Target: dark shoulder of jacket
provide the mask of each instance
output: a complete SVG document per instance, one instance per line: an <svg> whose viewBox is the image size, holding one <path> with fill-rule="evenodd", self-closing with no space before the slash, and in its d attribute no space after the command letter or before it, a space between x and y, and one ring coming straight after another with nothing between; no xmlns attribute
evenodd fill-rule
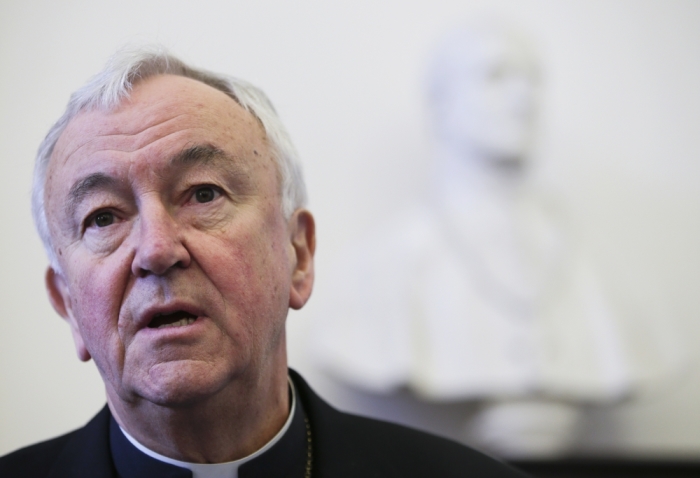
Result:
<svg viewBox="0 0 700 478"><path fill-rule="evenodd" d="M4 456L0 457L0 478L37 478L47 476L65 446L78 432L77 430L61 436L45 441L19 449Z"/></svg>
<svg viewBox="0 0 700 478"><path fill-rule="evenodd" d="M460 477L481 478L526 478L528 475L478 451L456 442L407 427L378 420L347 414L341 412L344 431L348 440L352 440L362 448L362 453L372 456L375 462L387 470L389 476L434 476L444 478Z"/></svg>
<svg viewBox="0 0 700 478"><path fill-rule="evenodd" d="M290 369L290 374L297 387L302 403L309 417L312 431L315 464L314 475L320 478L390 478L429 477L452 478L462 477L479 478L526 478L527 475L497 460L456 442L400 425L341 412L324 401L313 391L298 373Z"/></svg>

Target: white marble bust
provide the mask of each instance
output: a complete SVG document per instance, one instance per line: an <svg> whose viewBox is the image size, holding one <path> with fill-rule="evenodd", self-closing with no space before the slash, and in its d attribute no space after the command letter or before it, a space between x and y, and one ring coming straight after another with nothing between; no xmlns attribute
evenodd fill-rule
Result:
<svg viewBox="0 0 700 478"><path fill-rule="evenodd" d="M612 403L632 393L636 379L617 318L585 257L581 254L556 200L547 197L529 181L529 154L535 128L539 72L537 61L526 38L501 24L488 22L451 32L443 39L433 58L428 81L428 94L434 132L434 170L431 201L408 209L349 250L334 272L334 292L321 299L327 304L314 329L313 353L320 367L350 386L375 394L389 394L405 387L421 400L439 403L467 402L480 404L464 427L466 441L506 456L554 456L565 452L575 436L582 403Z"/></svg>

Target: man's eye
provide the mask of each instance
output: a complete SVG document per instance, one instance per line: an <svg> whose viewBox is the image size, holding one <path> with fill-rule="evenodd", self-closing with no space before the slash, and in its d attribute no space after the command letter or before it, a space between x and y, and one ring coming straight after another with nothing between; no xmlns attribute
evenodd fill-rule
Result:
<svg viewBox="0 0 700 478"><path fill-rule="evenodd" d="M196 201L200 203L204 203L209 202L215 199L217 192L211 187L201 187L196 190L194 195Z"/></svg>
<svg viewBox="0 0 700 478"><path fill-rule="evenodd" d="M97 214L94 218L94 224L98 227L105 227L111 225L114 221L114 217L113 213L109 212L104 212Z"/></svg>

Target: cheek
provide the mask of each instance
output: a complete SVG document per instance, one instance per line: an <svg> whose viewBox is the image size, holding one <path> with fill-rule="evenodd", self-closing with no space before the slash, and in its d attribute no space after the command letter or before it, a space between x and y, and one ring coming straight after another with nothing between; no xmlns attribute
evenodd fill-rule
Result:
<svg viewBox="0 0 700 478"><path fill-rule="evenodd" d="M286 316L290 278L287 253L281 241L275 239L279 234L270 234L265 230L255 229L249 233L238 232L235 236L221 237L211 240L207 248L210 253L204 254L197 260L215 285L225 303L227 309L233 310L240 319L242 327L258 334L265 323L272 325L281 317Z"/></svg>
<svg viewBox="0 0 700 478"><path fill-rule="evenodd" d="M71 271L71 275L76 278L71 287L71 305L86 346L100 368L103 368L105 362L101 358L108 355L118 354L122 349L118 326L120 309L128 278L113 261L96 261L92 259L89 267L77 268Z"/></svg>
<svg viewBox="0 0 700 478"><path fill-rule="evenodd" d="M220 265L227 264L216 268L215 275L220 290L227 300L235 302L244 307L250 312L267 308L270 304L272 298L277 295L280 288L280 276L275 265L274 254L267 245L256 243L256 238L251 237L248 243L241 247L229 249L219 262Z"/></svg>

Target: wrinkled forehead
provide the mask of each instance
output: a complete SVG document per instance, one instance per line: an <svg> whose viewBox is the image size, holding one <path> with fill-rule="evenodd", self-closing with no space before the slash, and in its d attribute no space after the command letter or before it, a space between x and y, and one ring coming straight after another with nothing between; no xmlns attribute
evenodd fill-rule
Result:
<svg viewBox="0 0 700 478"><path fill-rule="evenodd" d="M57 142L52 155L51 162L53 167L61 167L74 156L88 154L91 150L115 147L134 151L176 133L186 136L192 141L197 141L198 137L233 147L242 147L251 142L266 144L265 134L258 120L228 95L196 80L172 75L160 75L137 83L130 96L110 110L95 109L79 112L69 123Z"/></svg>
<svg viewBox="0 0 700 478"><path fill-rule="evenodd" d="M224 93L194 80L180 77L164 76L145 80L134 88L132 95L111 111L95 110L83 111L71 120L57 142L49 163L45 181L44 196L46 214L51 234L55 236L55 225L69 221L71 199L78 187L91 177L106 178L133 194L158 190L163 193L173 187L185 171L195 171L196 165L208 164L227 177L246 178L246 184L281 204L281 180L275 155L269 145L264 131L257 118Z"/></svg>

